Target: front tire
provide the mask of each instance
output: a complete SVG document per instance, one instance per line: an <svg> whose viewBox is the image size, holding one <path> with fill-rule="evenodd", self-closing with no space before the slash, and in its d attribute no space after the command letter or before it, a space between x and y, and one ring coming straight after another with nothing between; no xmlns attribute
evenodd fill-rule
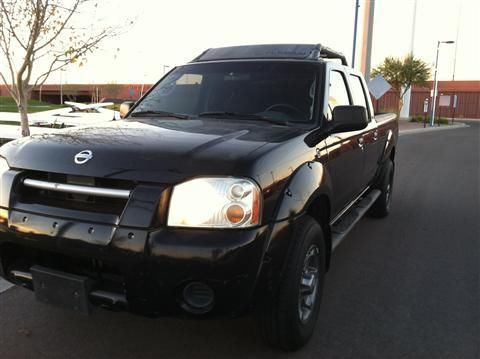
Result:
<svg viewBox="0 0 480 359"><path fill-rule="evenodd" d="M276 292L264 303L258 315L259 322L264 340L269 345L287 351L297 350L304 346L313 334L317 320L321 302L326 264L324 238L322 228L314 219L308 216L304 216L297 221L292 238L294 242L283 277Z"/></svg>

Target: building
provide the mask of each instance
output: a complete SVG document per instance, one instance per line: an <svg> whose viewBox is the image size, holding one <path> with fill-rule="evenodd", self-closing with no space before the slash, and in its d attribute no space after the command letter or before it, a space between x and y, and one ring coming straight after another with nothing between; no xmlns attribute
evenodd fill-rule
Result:
<svg viewBox="0 0 480 359"><path fill-rule="evenodd" d="M136 100L152 86L151 84L65 84L61 85L55 84L44 85L32 90L31 99L41 100L42 101L57 104L61 102L62 96L64 101L69 101L89 103L90 102L100 102L104 100L119 102L130 100ZM0 85L0 96L9 96L9 93L5 85Z"/></svg>
<svg viewBox="0 0 480 359"><path fill-rule="evenodd" d="M436 112L438 116L446 117L467 118L480 118L480 81L438 81L437 111ZM410 107L410 116L424 116L424 102L428 99L428 110L427 114L430 113L432 103L431 92L434 84L430 81L425 88L414 86L412 90ZM373 99L375 112L395 112L398 107L398 96L392 89L377 101ZM450 101L449 106L439 106L440 96L449 96ZM454 100L456 95L456 101Z"/></svg>

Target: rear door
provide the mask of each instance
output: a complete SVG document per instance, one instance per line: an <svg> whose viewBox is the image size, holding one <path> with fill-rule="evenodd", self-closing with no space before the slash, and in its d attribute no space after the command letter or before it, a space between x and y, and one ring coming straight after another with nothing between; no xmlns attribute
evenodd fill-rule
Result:
<svg viewBox="0 0 480 359"><path fill-rule="evenodd" d="M327 166L332 180L333 194L332 212L335 216L362 191L363 187L364 157L363 131L346 132L334 134L328 137L325 141L328 153L328 161ZM328 105L324 115L328 121L333 121L332 116L332 112L335 107L341 105L352 105L352 99L347 86L347 76L342 67L331 64L330 70L327 71L327 87Z"/></svg>
<svg viewBox="0 0 480 359"><path fill-rule="evenodd" d="M378 126L375 120L370 102L363 77L359 74L353 72L349 74L349 84L354 104L365 107L367 112L367 116L369 121L367 128L363 132L363 139L365 160L362 178L363 187L365 187L371 183L377 171L382 150L382 145L379 139L380 136Z"/></svg>

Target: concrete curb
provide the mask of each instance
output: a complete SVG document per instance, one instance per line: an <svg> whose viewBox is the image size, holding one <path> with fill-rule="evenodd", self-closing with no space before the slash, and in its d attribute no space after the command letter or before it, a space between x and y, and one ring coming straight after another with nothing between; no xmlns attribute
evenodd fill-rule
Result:
<svg viewBox="0 0 480 359"><path fill-rule="evenodd" d="M399 135L405 135L422 133L446 130L451 130L461 128L470 127L470 126L464 123L457 123L457 124L445 126L437 127L431 127L412 129L400 131Z"/></svg>
<svg viewBox="0 0 480 359"><path fill-rule="evenodd" d="M12 286L13 288L13 285L6 281L0 278L0 293L1 293L11 288Z"/></svg>

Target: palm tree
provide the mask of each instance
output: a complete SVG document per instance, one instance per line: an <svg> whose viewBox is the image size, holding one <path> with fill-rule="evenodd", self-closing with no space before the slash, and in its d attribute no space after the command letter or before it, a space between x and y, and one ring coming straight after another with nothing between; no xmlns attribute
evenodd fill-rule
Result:
<svg viewBox="0 0 480 359"><path fill-rule="evenodd" d="M431 69L429 65L422 60L414 57L411 53L404 58L386 57L383 63L372 70L371 76L374 77L380 74L391 85L398 97L398 101L397 116L399 116L403 103L403 98L405 94L412 85L426 86L431 74Z"/></svg>

